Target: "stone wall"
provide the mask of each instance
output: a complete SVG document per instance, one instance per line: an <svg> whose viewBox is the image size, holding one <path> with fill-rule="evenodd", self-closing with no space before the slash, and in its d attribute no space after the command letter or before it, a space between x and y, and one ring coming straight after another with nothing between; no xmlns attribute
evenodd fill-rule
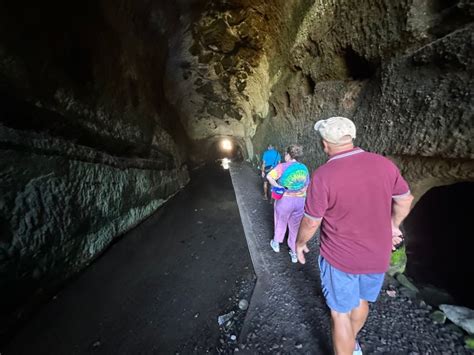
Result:
<svg viewBox="0 0 474 355"><path fill-rule="evenodd" d="M163 80L168 49L167 37L174 29L179 10L175 5L154 5L148 2L118 1L45 2L23 1L0 4L0 262L1 318L0 337L38 300L47 295L65 280L85 267L119 236L147 217L185 185L189 179L186 164L187 137L172 106L166 100L163 90Z"/></svg>
<svg viewBox="0 0 474 355"><path fill-rule="evenodd" d="M0 288L10 290L1 296L10 309L51 288L85 266L117 236L142 220L187 182L186 156L197 162L210 157L221 138L229 137L248 159L256 160L269 142L281 149L293 142L302 143L307 154L304 160L312 170L326 160L312 126L316 120L336 115L352 117L358 128L357 145L390 157L399 164L417 199L432 186L474 179L473 108L473 28L474 6L470 0L327 0L179 0L172 2L89 0L68 2L23 0L0 4Z"/></svg>
<svg viewBox="0 0 474 355"><path fill-rule="evenodd" d="M177 109L180 118L190 138L199 142L217 136L234 137L244 142L246 154L253 156L253 146L251 140L257 127L264 118L268 116L271 81L288 54L290 41L284 40L295 30L304 10L308 8L311 1L289 0L231 0L227 1L203 1L202 10L180 17L181 28L170 38L171 46L165 88L167 96ZM276 53L285 53L283 56Z"/></svg>
<svg viewBox="0 0 474 355"><path fill-rule="evenodd" d="M261 153L269 142L276 143L281 150L291 142L298 142L304 145L307 153L305 162L313 168L326 161L318 137L314 134L313 123L319 119L337 115L344 115L353 119L358 128L357 144L365 149L387 155L397 162L408 179L417 198L432 186L466 180L474 180L473 160L474 156L473 131L473 110L474 102L471 84L473 71L473 7L468 2L456 1L444 4L434 1L393 2L389 1L364 1L356 6L343 0L322 3L316 2L303 20L295 40L291 57L286 68L282 68L279 79L272 87L269 114L258 127L253 138L255 153Z"/></svg>
<svg viewBox="0 0 474 355"><path fill-rule="evenodd" d="M472 160L472 89L468 84L472 77L473 4L469 1L407 0L400 1L376 0L284 1L280 0L262 1L229 0L224 2L204 0L200 10L180 19L182 27L172 36L165 91L176 107L181 121L192 140L201 141L230 135L243 142L249 159L256 159L269 142L278 143L281 149L295 140L305 145L307 153L306 162L314 167L325 159L312 131L315 120L333 115L349 115L357 124L359 131L357 143L367 149L390 156L405 157L427 157L442 160L451 159ZM469 173L462 173L460 180L473 178ZM420 169L420 176L412 179L412 183L425 178Z"/></svg>

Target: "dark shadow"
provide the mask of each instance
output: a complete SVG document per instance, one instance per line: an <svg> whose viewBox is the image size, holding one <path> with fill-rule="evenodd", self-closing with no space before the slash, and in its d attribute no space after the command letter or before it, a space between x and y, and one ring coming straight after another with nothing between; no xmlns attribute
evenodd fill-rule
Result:
<svg viewBox="0 0 474 355"><path fill-rule="evenodd" d="M350 45L344 49L344 57L345 63L347 67L349 77L355 80L361 80L370 78L374 75L376 70L378 66L375 64L370 62L365 58L355 51L353 49Z"/></svg>
<svg viewBox="0 0 474 355"><path fill-rule="evenodd" d="M474 290L466 285L474 279L474 268L472 262L472 255L474 248L474 242L472 235L471 219L474 214L472 203L474 199L474 182L464 182L451 185L432 188L420 199L404 223L404 227L407 239L407 251L408 255L407 274L420 283L428 283L445 290L452 295L458 304L474 308Z"/></svg>
<svg viewBox="0 0 474 355"><path fill-rule="evenodd" d="M311 96L314 94L315 90L316 83L315 82L310 75L305 75L304 78L303 87L303 91L305 95L307 95Z"/></svg>

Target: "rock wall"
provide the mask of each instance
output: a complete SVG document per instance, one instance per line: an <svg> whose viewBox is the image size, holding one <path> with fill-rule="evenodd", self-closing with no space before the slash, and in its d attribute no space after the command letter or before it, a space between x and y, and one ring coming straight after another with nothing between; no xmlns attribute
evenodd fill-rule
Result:
<svg viewBox="0 0 474 355"><path fill-rule="evenodd" d="M173 2L91 0L66 2L23 0L0 4L0 288L10 290L1 296L10 309L24 302L44 288L45 292L86 265L118 235L142 220L187 182L186 156L197 162L210 157L222 138L228 137L248 159L256 161L269 142L281 149L294 141L305 145L305 161L313 169L326 160L312 126L316 120L342 114L353 119L358 127L357 145L390 157L399 164L417 199L432 186L474 179L473 104L472 90L474 5L468 0L327 0L178 0Z"/></svg>
<svg viewBox="0 0 474 355"><path fill-rule="evenodd" d="M167 37L173 32L179 13L179 4L154 4L150 2L116 1L47 2L21 1L14 3L0 2L0 262L1 336L29 310L29 306L83 268L102 252L115 238L131 228L148 216L187 183L189 178L185 164L187 137L174 110L164 96L163 81L168 51Z"/></svg>
<svg viewBox="0 0 474 355"><path fill-rule="evenodd" d="M201 141L218 136L227 136L234 137L243 143L249 156L253 156L253 146L251 140L260 121L268 116L271 81L273 71L279 69L282 58L277 53L290 43L279 38L280 34L285 35L296 27L301 9L307 8L310 1L264 0L251 1L245 0L232 0L228 1L207 1L200 12L180 17L181 28L171 39L171 54L168 61L166 92L169 100L173 103L191 140Z"/></svg>
<svg viewBox="0 0 474 355"><path fill-rule="evenodd" d="M473 179L468 168L473 157L472 130L472 89L468 84L472 78L473 4L466 0L404 0L400 1L376 0L284 1L280 0L262 1L230 0L222 2L209 0L202 3L200 10L180 19L181 27L171 39L171 54L167 63L166 94L177 109L181 121L192 140L201 142L231 135L245 147L248 159L257 159L269 142L276 143L282 149L291 142L301 142L306 148L306 162L313 167L324 162L325 158L311 127L316 120L334 115L349 115L358 125L358 144L367 149L390 156L400 162L405 173L410 176L412 185L421 186L415 192L419 197L425 190L420 182L429 179L426 168L411 173L404 166L405 161L424 158L423 166L432 166L437 158L441 166L457 164L453 171L444 175L460 174L456 180ZM441 178L437 183L453 181Z"/></svg>
<svg viewBox="0 0 474 355"><path fill-rule="evenodd" d="M326 160L312 126L316 120L336 115L344 115L353 119L358 128L357 144L365 149L389 156L396 161L408 179L417 199L432 186L474 179L473 159L474 155L473 132L473 98L471 85L473 73L473 4L462 1L442 2L432 1L362 1L355 6L351 1L315 2L304 18L297 33L287 66L282 68L280 78L272 87L269 114L258 127L253 138L255 153L261 153L269 142L276 143L280 150L295 140L306 147L306 161L313 169Z"/></svg>

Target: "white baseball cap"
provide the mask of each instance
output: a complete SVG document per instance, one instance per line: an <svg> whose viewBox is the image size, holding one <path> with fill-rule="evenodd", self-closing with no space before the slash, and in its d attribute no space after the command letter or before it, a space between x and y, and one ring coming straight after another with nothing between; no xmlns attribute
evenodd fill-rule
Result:
<svg viewBox="0 0 474 355"><path fill-rule="evenodd" d="M330 143L336 144L340 144L349 143L356 138L356 128L354 123L350 119L343 117L336 116L338 117L331 117L325 120L320 120L315 123L314 128L321 136L325 140ZM351 138L349 141L346 136L350 136Z"/></svg>

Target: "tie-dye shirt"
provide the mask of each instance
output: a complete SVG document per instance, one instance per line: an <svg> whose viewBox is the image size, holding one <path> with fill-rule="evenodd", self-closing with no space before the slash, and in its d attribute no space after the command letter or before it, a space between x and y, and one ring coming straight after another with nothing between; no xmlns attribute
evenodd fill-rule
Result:
<svg viewBox="0 0 474 355"><path fill-rule="evenodd" d="M307 186L309 185L309 172L307 168L304 164L297 162L286 162L277 165L274 169L269 172L268 175L278 182L282 186L287 188L287 191L285 192L285 196L298 197L305 197L306 195Z"/></svg>

